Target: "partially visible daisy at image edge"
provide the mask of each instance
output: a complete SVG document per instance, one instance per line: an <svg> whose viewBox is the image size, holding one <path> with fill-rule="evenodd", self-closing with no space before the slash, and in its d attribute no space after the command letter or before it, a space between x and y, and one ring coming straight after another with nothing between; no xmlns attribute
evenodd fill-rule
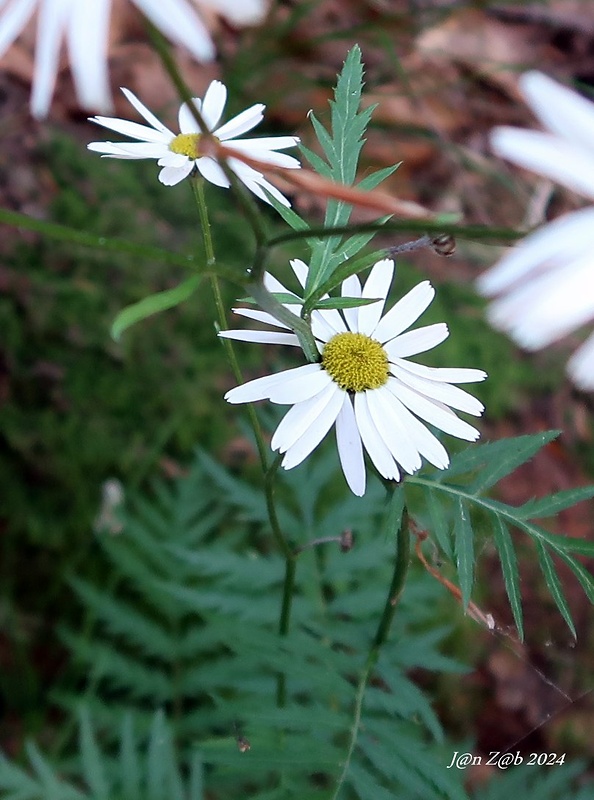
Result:
<svg viewBox="0 0 594 800"><path fill-rule="evenodd" d="M477 280L479 291L486 296L497 298L488 307L488 318L494 326L508 333L523 348L534 351L545 347L594 319L594 207L587 207L562 216L529 235ZM545 132L506 127L495 128L491 135L492 150L497 155L552 180L589 199L594 199L594 104L540 72L530 71L520 77L519 86L530 108L545 128ZM594 391L594 334L591 334L568 361L567 373L578 388Z"/></svg>
<svg viewBox="0 0 594 800"><path fill-rule="evenodd" d="M288 470L303 462L321 442L334 424L340 463L348 485L355 495L362 496L366 489L365 450L378 472L386 479L399 481L402 471L412 474L421 468L423 458L441 470L449 465L449 457L445 447L423 422L461 439L474 442L480 435L476 429L456 415L452 408L479 417L485 408L477 399L453 384L483 381L487 374L479 369L427 367L407 359L434 348L449 336L447 324L439 323L409 330L431 303L436 292L428 281L418 284L383 314L394 271L393 260L384 259L375 263L363 287L357 276L352 276L342 283L342 297L381 298L376 302L341 312L335 309L314 310L311 317L312 331L320 353L320 361L252 380L227 392L224 399L233 404L269 400L273 403L292 406L278 425L271 442L272 449L284 455L281 465ZM257 309L235 308L237 314L282 330L229 330L220 332L219 336L243 341L299 346L298 336L268 313ZM305 286L309 267L298 259L289 262L301 286ZM264 284L269 291L287 293L287 289L267 272ZM299 315L300 305L288 303L284 307Z"/></svg>
<svg viewBox="0 0 594 800"><path fill-rule="evenodd" d="M132 92L122 87L125 96L149 125L145 125L121 119L98 116L91 118L92 122L137 140L133 142L95 142L88 144L88 148L107 157L126 159L156 159L161 169L158 178L166 186L176 185L195 170L206 180L220 187L228 188L230 183L216 158L201 151L202 134L188 104L182 104L178 112L179 135L172 132L153 115ZM203 99L193 98L194 103L208 127L210 134L224 144L227 149L273 165L291 169L301 168L300 162L291 156L276 151L297 145L300 139L293 136L283 136L237 139L240 135L253 129L263 118L264 104L256 104L219 126L227 98L227 89L220 81L211 81ZM290 206L288 199L259 172L239 159L228 157L227 165L245 186L263 201L270 203L264 189L285 206Z"/></svg>
<svg viewBox="0 0 594 800"><path fill-rule="evenodd" d="M41 117L47 115L59 68L62 40L66 42L78 99L83 107L96 110L109 111L112 106L107 67L107 57L112 0L0 0L0 59L23 31L36 10L38 15L37 22L36 52L31 103L32 116ZM153 25L174 42L185 47L198 61L211 61L216 52L209 33L191 0L130 0L151 21ZM220 13L238 25L254 24L262 20L267 8L266 0L201 0L202 5Z"/></svg>

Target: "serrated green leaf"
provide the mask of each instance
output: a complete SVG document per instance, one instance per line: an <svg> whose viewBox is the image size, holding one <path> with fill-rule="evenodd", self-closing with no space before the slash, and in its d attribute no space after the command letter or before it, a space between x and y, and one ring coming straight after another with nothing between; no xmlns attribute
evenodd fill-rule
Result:
<svg viewBox="0 0 594 800"><path fill-rule="evenodd" d="M454 535L456 562L464 611L466 609L470 600L474 578L474 538L469 513L460 497L455 505Z"/></svg>
<svg viewBox="0 0 594 800"><path fill-rule="evenodd" d="M313 296L319 297L333 290L339 284L347 278L371 266L385 254L378 252L372 252L352 259L348 259L341 263L332 273L331 277L322 282L317 288L308 295L309 300Z"/></svg>
<svg viewBox="0 0 594 800"><path fill-rule="evenodd" d="M335 146L331 136L314 114L312 112L309 116L317 138L328 160L331 164L335 161L336 155Z"/></svg>
<svg viewBox="0 0 594 800"><path fill-rule="evenodd" d="M132 325L150 316L165 310L173 308L188 299L197 289L201 280L201 276L193 275L174 288L153 294L127 307L118 313L112 325L111 332L112 339L118 340L123 332Z"/></svg>
<svg viewBox="0 0 594 800"><path fill-rule="evenodd" d="M590 602L594 604L594 576L578 561L564 552L557 551L557 556L567 564L579 581Z"/></svg>
<svg viewBox="0 0 594 800"><path fill-rule="evenodd" d="M534 456L540 449L558 436L560 431L550 431L532 434L480 445L474 445L454 456L449 467L439 473L439 482L444 482L456 476L465 474L480 469L479 475L468 487L469 493L477 495L496 483L503 477Z"/></svg>
<svg viewBox="0 0 594 800"><path fill-rule="evenodd" d="M524 640L523 619L521 601L521 595L519 587L519 575L516 555L511 536L504 522L501 517L495 516L493 523L495 543L498 551L505 585L520 640Z"/></svg>
<svg viewBox="0 0 594 800"><path fill-rule="evenodd" d="M332 171L330 167L318 154L301 144L300 146L300 150L316 172L323 177L330 179L332 175Z"/></svg>
<svg viewBox="0 0 594 800"><path fill-rule="evenodd" d="M546 550L544 546L540 541L536 541L536 545L539 562L549 590L559 610L575 638L577 638L575 627L572 619L570 610L563 592L561 583L557 575L552 558Z"/></svg>
<svg viewBox="0 0 594 800"><path fill-rule="evenodd" d="M543 518L549 517L557 514L561 511L587 499L594 497L594 486L579 487L558 492L543 498L531 499L517 509L518 515L526 519Z"/></svg>
<svg viewBox="0 0 594 800"><path fill-rule="evenodd" d="M375 172L365 176L357 185L357 188L364 191L368 191L374 189L382 182L396 171L401 166L402 162L400 162L391 166L380 169Z"/></svg>
<svg viewBox="0 0 594 800"><path fill-rule="evenodd" d="M309 229L309 224L295 212L293 208L286 206L278 201L278 199L263 187L263 188L270 203L275 209L286 223L289 224L292 229L298 231Z"/></svg>

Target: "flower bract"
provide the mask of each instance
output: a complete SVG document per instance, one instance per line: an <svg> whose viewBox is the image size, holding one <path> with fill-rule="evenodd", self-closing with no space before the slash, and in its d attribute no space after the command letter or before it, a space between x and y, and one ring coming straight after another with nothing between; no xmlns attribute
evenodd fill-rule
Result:
<svg viewBox="0 0 594 800"><path fill-rule="evenodd" d="M229 181L217 160L203 144L204 136L189 106L185 103L179 108L178 119L180 134L175 134L159 121L128 89L122 89L129 101L149 125L145 125L121 119L99 116L92 118L93 122L136 140L132 142L93 142L88 145L89 149L108 157L127 159L156 159L160 167L159 180L167 186L175 185L196 170L208 181L220 187L229 187ZM283 136L237 139L243 134L253 129L263 118L264 104L257 104L240 113L224 124L220 124L227 97L226 87L220 81L212 81L203 98L192 98L208 129L208 133L223 143L227 149L270 164L287 168L300 168L298 159L277 151L294 146L300 141L297 137ZM242 183L263 201L269 202L265 189L286 207L291 204L261 173L238 158L228 157L227 165Z"/></svg>
<svg viewBox="0 0 594 800"><path fill-rule="evenodd" d="M0 0L0 58L20 34L37 10L36 56L31 104L33 116L44 117L48 111L58 71L62 41L66 42L78 98L83 107L107 111L112 106L107 71L107 57L111 4L111 0ZM200 62L214 58L214 47L208 31L190 0L130 0L161 32L176 43L186 47ZM230 0L202 0L203 4L211 7L238 24L249 24L261 20L266 7L264 0L244 0L240 3Z"/></svg>
<svg viewBox="0 0 594 800"><path fill-rule="evenodd" d="M311 318L312 330L320 355L319 361L250 381L227 392L225 399L234 404L267 399L274 403L291 406L272 436L271 448L283 454L282 466L286 469L298 466L319 444L334 425L339 457L347 483L355 495L364 495L366 484L364 449L383 478L398 481L402 471L411 474L421 467L423 458L441 470L450 463L446 449L425 423L459 438L471 441L478 439L479 432L455 414L452 408L478 417L484 408L477 399L453 384L482 381L487 374L477 369L427 367L408 359L438 346L448 335L447 325L440 323L409 330L432 301L435 291L428 281L421 282L384 313L384 308L394 271L394 263L386 258L375 264L363 286L356 275L342 283L342 297L379 298L376 302L354 308L314 310ZM222 337L273 344L299 345L298 337L266 311L239 307L235 313L273 327L278 330L232 330L219 332ZM301 285L305 286L309 269L301 260L293 260L291 266ZM264 282L269 291L286 293L287 289L268 273ZM298 298L285 306L299 314Z"/></svg>
<svg viewBox="0 0 594 800"><path fill-rule="evenodd" d="M488 316L493 325L507 332L526 350L539 350L594 319L594 207L587 207L558 218L528 236L479 279L478 286L481 293L497 298L489 305ZM520 77L520 88L529 105L546 130L539 131L502 127L494 129L491 138L492 148L496 154L522 167L538 173L590 199L594 199L594 104L539 72L531 71ZM568 373L578 387L594 391L594 335L592 333L569 360Z"/></svg>

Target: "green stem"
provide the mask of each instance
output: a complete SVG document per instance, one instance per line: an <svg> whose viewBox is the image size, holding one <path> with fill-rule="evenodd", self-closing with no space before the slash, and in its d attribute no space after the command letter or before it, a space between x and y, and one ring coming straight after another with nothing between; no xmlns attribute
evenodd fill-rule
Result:
<svg viewBox="0 0 594 800"><path fill-rule="evenodd" d="M278 518L274 494L276 473L281 459L280 454L269 467L267 460L267 452L261 427L254 408L252 404L247 404L250 423L255 437L264 478L265 496L269 521L274 538L286 562L282 602L279 623L279 635L284 636L288 633L295 582L295 575L297 555L292 550L282 531ZM211 229L205 197L203 179L192 178L191 183L198 210L202 230L208 269L214 267L215 257ZM219 324L222 329L227 329L226 315L217 275L211 275L211 280ZM244 382L232 341L224 337L223 342L236 379L240 383ZM286 679L283 673L277 676L277 706L283 706L286 701Z"/></svg>
<svg viewBox="0 0 594 800"><path fill-rule="evenodd" d="M373 670L378 660L381 649L387 639L397 606L404 588L410 560L410 534L407 508L404 508L396 537L396 551L392 578L381 617L362 672L357 685L355 700L353 723L347 753L342 772L338 780L332 800L337 800L341 789L346 779L357 742L361 721L363 703L366 689ZM387 514L389 523L392 509Z"/></svg>
<svg viewBox="0 0 594 800"><path fill-rule="evenodd" d="M416 233L434 235L447 234L470 239L508 242L526 236L530 231L520 231L508 228L500 228L482 225L462 225L445 221L433 220L411 220L407 219L382 222L354 223L350 225L326 227L309 227L304 229L294 230L268 238L267 245L271 248L277 245L302 239L319 238L326 238L337 235L352 234L367 232L379 232L383 233L396 232Z"/></svg>
<svg viewBox="0 0 594 800"><path fill-rule="evenodd" d="M198 210L207 262L207 271L212 270L216 262L211 228L205 196L203 178L192 178L190 182ZM262 430L254 408L252 404L247 404L248 416L255 438L259 457L264 474L268 471L267 451ZM224 304L217 275L210 271L210 280L215 302L218 324L221 329L227 329L228 326ZM243 377L232 341L226 338L221 339L235 378L238 383L243 383Z"/></svg>

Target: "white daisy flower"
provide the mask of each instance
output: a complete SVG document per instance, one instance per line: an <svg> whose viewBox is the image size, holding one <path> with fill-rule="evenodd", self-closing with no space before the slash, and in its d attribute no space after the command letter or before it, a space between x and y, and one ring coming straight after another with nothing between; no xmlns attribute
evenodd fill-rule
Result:
<svg viewBox="0 0 594 800"><path fill-rule="evenodd" d="M537 351L594 319L594 206L561 216L527 237L478 281L479 291L488 296L499 296L488 308L488 316L494 326L507 332L525 349ZM547 131L543 132L505 127L496 128L491 137L492 148L496 154L524 168L532 170L590 199L594 199L594 104L539 72L531 71L520 77L520 87L529 105ZM594 391L594 333L575 353L568 363L568 373L578 387Z"/></svg>
<svg viewBox="0 0 594 800"><path fill-rule="evenodd" d="M177 116L181 134L175 134L159 121L129 90L121 88L128 100L149 124L148 126L121 119L96 116L91 121L139 141L133 142L93 142L88 145L89 149L109 157L127 159L140 159L155 158L160 167L159 180L168 187L179 183L195 169L208 181L218 186L228 188L230 184L217 160L213 156L201 154L201 133L188 105L183 103ZM301 166L297 159L276 151L297 145L300 139L292 136L265 137L250 139L235 139L253 128L263 119L264 104L257 104L242 112L223 125L219 124L226 103L227 89L220 81L213 81L209 86L203 99L192 98L211 134L230 150L275 165L287 168L297 168ZM289 201L259 172L238 159L227 158L228 166L243 183L260 199L269 202L264 188L284 205L289 206Z"/></svg>
<svg viewBox="0 0 594 800"><path fill-rule="evenodd" d="M274 403L292 406L275 431L271 443L272 449L284 454L282 465L286 470L297 466L316 448L334 424L340 461L347 483L355 495L362 496L365 490L364 448L380 474L389 480L400 480L401 471L412 474L422 466L422 457L441 470L449 464L449 457L443 445L421 420L459 438L474 442L480 433L453 413L452 408L477 416L485 409L479 401L453 384L481 381L487 376L482 370L426 367L407 358L431 349L447 338L448 330L444 323L408 330L431 303L435 292L428 281L418 284L383 315L384 307L394 272L394 262L386 259L375 263L363 287L355 275L342 283L342 296L382 299L364 306L343 310L317 310L312 313L312 329L321 357L320 361L250 381L227 392L225 399L234 404L267 399ZM220 332L221 337L278 344L298 345L297 336L267 312L239 307L235 313L284 330L280 331L231 330ZM293 260L291 265L301 285L305 286L308 268L301 260ZM271 292L288 292L284 286L267 273L264 284ZM300 305L287 304L289 310L299 314Z"/></svg>
<svg viewBox="0 0 594 800"><path fill-rule="evenodd" d="M21 33L36 10L38 14L36 52L31 109L34 116L43 118L48 111L58 71L62 41L66 41L78 98L83 107L108 110L112 107L107 70L107 54L111 5L111 0L0 0L0 58ZM187 0L130 0L159 29L174 42L186 47L200 62L214 58L214 47L209 34L192 3ZM239 4L224 0L201 0L202 4L211 7L238 24L250 24L262 18L266 7L264 0L244 0Z"/></svg>

